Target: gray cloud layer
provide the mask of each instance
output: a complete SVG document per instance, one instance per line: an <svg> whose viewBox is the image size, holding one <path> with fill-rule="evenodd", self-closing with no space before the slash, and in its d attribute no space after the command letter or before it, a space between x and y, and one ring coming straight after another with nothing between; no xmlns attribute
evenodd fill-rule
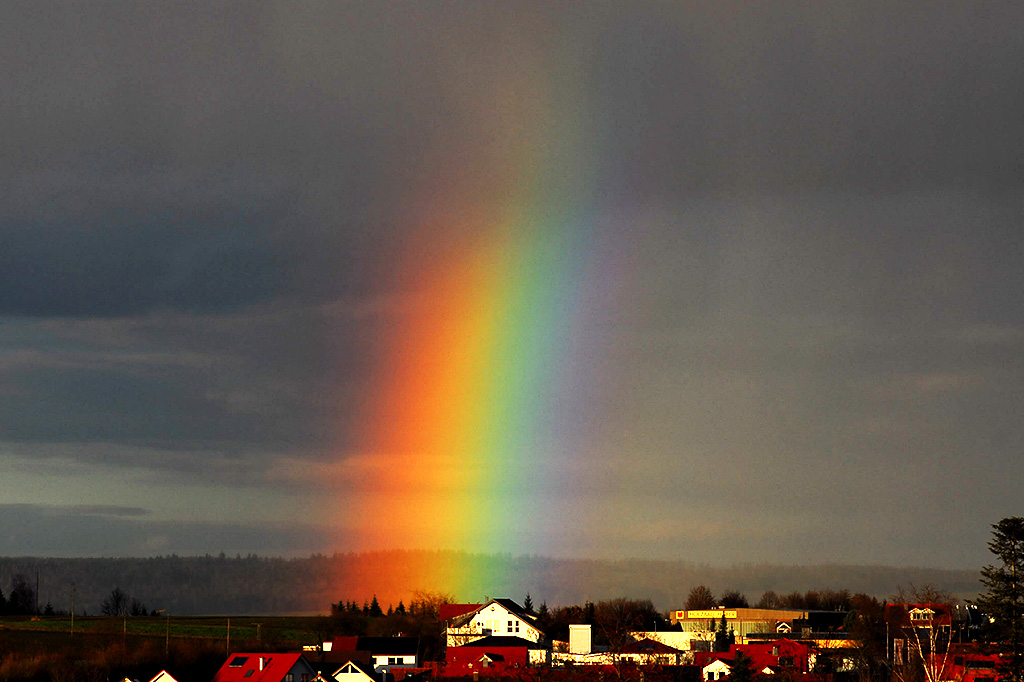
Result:
<svg viewBox="0 0 1024 682"><path fill-rule="evenodd" d="M170 522L133 518L145 515L145 510L117 508L84 508L80 506L12 505L0 504L0 537L8 555L49 556L150 556L176 553L186 555L207 553L211 547L220 547L225 551L244 552L255 547L261 548L268 554L303 556L314 552L326 542L325 531L312 525L278 524L251 525L210 522Z"/></svg>
<svg viewBox="0 0 1024 682"><path fill-rule="evenodd" d="M380 312L411 285L393 267L409 258L409 216L421 211L423 178L489 192L494 159L558 139L552 131L567 120L593 182L594 212L615 215L628 247L627 303L587 330L610 347L622 386L584 399L620 405L608 424L580 423L590 490L621 497L621 507L651 499L667 514L689 519L716 501L723 478L741 502L718 509L721 527L737 528L754 513L792 529L779 545L820 558L848 556L828 543L836 535L853 538L849 556L912 561L906 545L919 543L922 562L960 566L982 555L986 525L1009 512L1020 470L1024 324L1021 259L1024 16L1015 2L802 5L562 3L350 3L277 1L250 6L184 2L4 4L0 37L0 301L0 456L63 487L54 460L152 474L167 482L276 486L283 457L302 465L325 465L352 446L355 420L390 320ZM627 537L582 538L568 552L671 554L713 540L652 523L659 548ZM440 228L419 259L444 259L468 228ZM131 553L146 545L138 524L110 531L109 551ZM219 537L266 552L259 535L225 528ZM46 514L11 507L43 539ZM622 470L623 452L644 453L640 466ZM893 543L874 544L882 527L899 528ZM22 551L60 552L60 539Z"/></svg>

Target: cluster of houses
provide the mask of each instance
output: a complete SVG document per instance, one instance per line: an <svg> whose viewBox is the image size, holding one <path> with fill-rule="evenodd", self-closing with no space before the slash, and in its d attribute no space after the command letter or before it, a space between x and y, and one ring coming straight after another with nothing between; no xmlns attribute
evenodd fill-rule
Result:
<svg viewBox="0 0 1024 682"><path fill-rule="evenodd" d="M849 636L846 612L784 609L724 608L672 611L668 630L630 632L628 640L615 646L594 647L591 625L570 625L568 642L550 641L538 621L512 600L496 598L485 604L446 605L440 614L447 631L447 650L443 676L499 675L529 667L576 668L595 665L618 669L623 665L685 668L686 673L675 676L701 682L715 682L729 676L740 657L753 674L779 675L791 680L802 676L813 679L854 670L864 656L864 643ZM994 682L996 655L978 648L965 634L978 619L977 611L948 604L887 604L883 616L886 626L886 662L888 670L901 670L905 665L924 664L929 682Z"/></svg>
<svg viewBox="0 0 1024 682"><path fill-rule="evenodd" d="M629 639L614 647L594 646L591 625L570 625L568 641L551 641L538 619L510 599L493 599L483 604L447 604L439 613L446 635L446 654L444 662L422 662L418 637L338 637L295 653L237 653L229 657L212 682L399 682L413 679L503 677L530 678L535 671L612 671L621 679L624 665L636 670L674 670L673 679L697 682L716 682L728 677L740 662L751 674L817 680L854 669L863 644L844 632L845 612L740 608L673 611L668 630L631 632ZM885 608L887 664L891 671L911 662L925 665L929 682L994 682L996 657L971 644L956 642L958 630L972 615L949 604L889 604ZM176 682L168 676L150 682Z"/></svg>

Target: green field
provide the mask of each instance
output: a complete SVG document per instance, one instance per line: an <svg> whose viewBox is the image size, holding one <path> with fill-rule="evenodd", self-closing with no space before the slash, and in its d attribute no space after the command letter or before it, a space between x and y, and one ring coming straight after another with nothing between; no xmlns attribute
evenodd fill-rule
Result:
<svg viewBox="0 0 1024 682"><path fill-rule="evenodd" d="M173 617L148 616L123 618L115 617L75 617L73 623L69 616L30 617L26 616L9 616L0 618L0 644L16 633L46 635L62 635L70 639L76 636L93 636L180 640L185 639L224 640L251 648L262 644L274 649L283 647L294 648L318 643L321 617L285 617L279 616L257 617Z"/></svg>

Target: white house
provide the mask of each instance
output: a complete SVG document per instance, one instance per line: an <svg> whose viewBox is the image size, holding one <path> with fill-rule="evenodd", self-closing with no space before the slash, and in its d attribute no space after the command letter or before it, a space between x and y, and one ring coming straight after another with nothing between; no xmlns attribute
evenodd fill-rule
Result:
<svg viewBox="0 0 1024 682"><path fill-rule="evenodd" d="M713 682L729 675L731 668L728 664L720 659L715 659L702 668L702 679L708 682Z"/></svg>
<svg viewBox="0 0 1024 682"><path fill-rule="evenodd" d="M544 639L544 633L536 619L527 613L516 603L509 599L493 599L464 614L452 619L447 629L447 647L458 647L489 636L507 636L518 637L536 643Z"/></svg>

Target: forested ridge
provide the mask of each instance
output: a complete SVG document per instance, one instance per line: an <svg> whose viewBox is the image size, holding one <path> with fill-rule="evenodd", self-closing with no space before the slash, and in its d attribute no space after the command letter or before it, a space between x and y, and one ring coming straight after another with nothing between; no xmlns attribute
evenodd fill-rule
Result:
<svg viewBox="0 0 1024 682"><path fill-rule="evenodd" d="M885 598L907 584L932 584L962 598L975 598L979 587L977 571L873 566L825 565L805 567L751 564L724 567L681 561L555 559L535 556L483 555L458 551L396 551L340 554L292 558L250 556L159 556L144 558L60 558L0 557L0 590L6 593L16 575L25 577L34 588L37 583L40 609L49 602L56 611L70 611L73 592L76 613L99 614L102 602L116 587L153 609L175 614L312 614L329 612L331 604L343 600L367 601L376 594L383 605L409 599L415 590L439 590L453 594L459 601L476 602L488 596L518 596L528 592L554 606L619 597L650 599L659 610L681 608L689 590L700 583L718 591L733 589L755 595L770 589L780 593L811 589L845 589ZM434 584L424 584L422 576L433 576Z"/></svg>

